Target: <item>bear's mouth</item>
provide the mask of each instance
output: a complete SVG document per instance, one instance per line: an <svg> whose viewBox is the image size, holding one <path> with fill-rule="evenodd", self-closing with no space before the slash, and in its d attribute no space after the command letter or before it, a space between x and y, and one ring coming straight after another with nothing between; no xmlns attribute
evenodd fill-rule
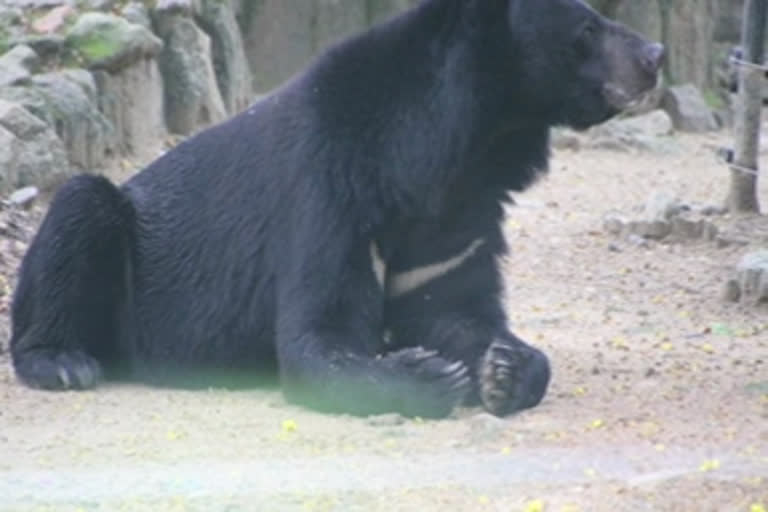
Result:
<svg viewBox="0 0 768 512"><path fill-rule="evenodd" d="M610 83L603 86L603 95L608 104L614 109L621 111L629 109L641 103L646 98L649 93L650 89L642 90L635 93L631 93L621 86L617 84Z"/></svg>
<svg viewBox="0 0 768 512"><path fill-rule="evenodd" d="M630 90L623 86L617 83L608 83L603 86L603 96L607 103L614 109L620 112L635 108L647 100L651 93L659 87L661 82L661 77L657 76L654 82L634 90Z"/></svg>

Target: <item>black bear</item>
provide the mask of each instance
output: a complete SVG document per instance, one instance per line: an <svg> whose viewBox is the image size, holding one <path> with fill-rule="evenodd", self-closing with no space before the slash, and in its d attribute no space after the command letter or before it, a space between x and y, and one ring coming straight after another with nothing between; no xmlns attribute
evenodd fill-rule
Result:
<svg viewBox="0 0 768 512"><path fill-rule="evenodd" d="M498 416L537 405L551 381L548 357L510 333L500 297L501 279L495 260L506 251L500 223L508 193L525 189L547 168L549 129L558 124L584 129L609 119L656 85L664 50L626 28L603 18L580 0L424 0L410 10L330 48L303 71L240 114L185 141L119 187L99 176L76 176L60 187L23 261L12 307L12 362L20 380L30 386L52 390L90 388L103 377L161 383L177 375L258 371L273 367L287 400L324 411L363 414L390 412L442 418L460 403L479 403Z"/></svg>

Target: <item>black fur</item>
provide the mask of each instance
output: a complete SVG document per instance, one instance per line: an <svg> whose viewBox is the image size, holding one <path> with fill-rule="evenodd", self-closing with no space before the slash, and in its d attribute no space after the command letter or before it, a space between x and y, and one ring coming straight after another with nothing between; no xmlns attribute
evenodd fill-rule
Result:
<svg viewBox="0 0 768 512"><path fill-rule="evenodd" d="M634 96L655 84L657 67L642 63L649 45L634 34L603 19L578 0L425 0L412 10L332 48L300 74L243 113L184 142L118 188L100 177L80 176L61 187L24 260L13 306L12 358L17 374L27 384L48 389L86 388L95 384L100 375L159 383L175 378L276 367L287 399L322 410L363 414L397 411L410 415L442 417L464 400L481 403L499 415L538 404L551 377L546 356L509 333L500 301L501 279L494 260L506 250L500 226L503 203L509 190L525 190L547 166L549 127L562 123L585 129L619 112L618 96L605 93L606 83L620 84L625 97ZM483 244L460 266L403 295L391 298L380 284L372 266L371 241L376 243L390 275L449 258L480 238Z"/></svg>

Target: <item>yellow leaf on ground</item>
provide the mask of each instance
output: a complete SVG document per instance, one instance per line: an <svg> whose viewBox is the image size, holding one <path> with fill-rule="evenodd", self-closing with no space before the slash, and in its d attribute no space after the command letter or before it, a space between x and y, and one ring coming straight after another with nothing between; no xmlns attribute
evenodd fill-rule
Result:
<svg viewBox="0 0 768 512"><path fill-rule="evenodd" d="M596 429L601 428L604 424L603 420L599 419L594 419L590 425L590 429Z"/></svg>
<svg viewBox="0 0 768 512"><path fill-rule="evenodd" d="M709 460L702 463L699 467L700 471L706 472L715 470L719 468L720 466L720 462L716 459L712 459L714 460Z"/></svg>
<svg viewBox="0 0 768 512"><path fill-rule="evenodd" d="M525 512L544 512L544 504L542 500L532 500L527 503L525 508Z"/></svg>

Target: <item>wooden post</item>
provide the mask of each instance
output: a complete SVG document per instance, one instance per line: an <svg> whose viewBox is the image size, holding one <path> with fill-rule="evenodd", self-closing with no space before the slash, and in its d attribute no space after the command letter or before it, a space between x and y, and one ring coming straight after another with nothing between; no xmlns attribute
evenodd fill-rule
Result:
<svg viewBox="0 0 768 512"><path fill-rule="evenodd" d="M742 31L742 59L746 62L737 63L739 70L739 90L735 115L735 131L736 139L733 162L731 170L731 183L727 205L730 212L760 212L757 191L757 176L762 104L764 85L764 72L761 68L765 59L765 49L766 17L768 13L768 0L747 0L745 4Z"/></svg>

